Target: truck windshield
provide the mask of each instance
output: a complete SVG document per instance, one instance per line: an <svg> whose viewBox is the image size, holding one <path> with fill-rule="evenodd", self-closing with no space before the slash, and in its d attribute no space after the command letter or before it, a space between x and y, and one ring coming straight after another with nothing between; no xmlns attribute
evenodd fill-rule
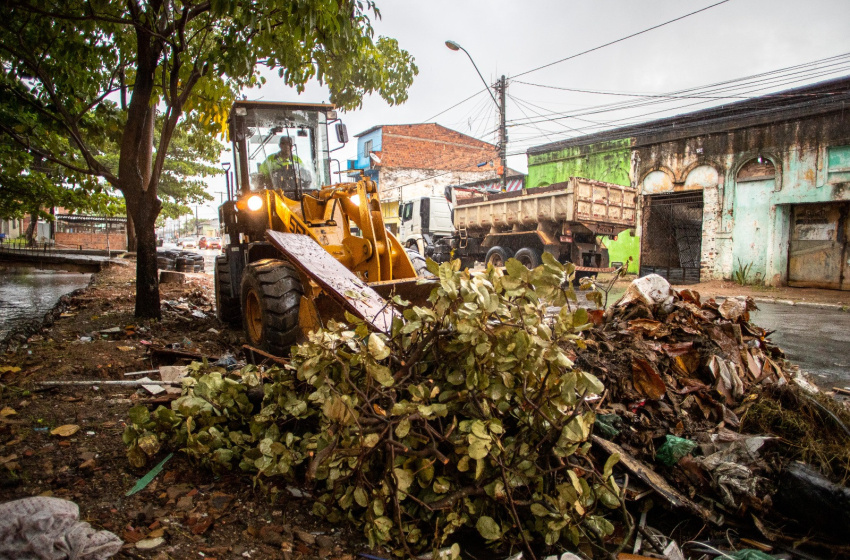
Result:
<svg viewBox="0 0 850 560"><path fill-rule="evenodd" d="M251 191L271 188L291 192L316 190L329 183L328 146L326 116L322 111L301 110L284 107L240 107L236 105L234 109L234 122L238 133L231 135L237 155L236 162L240 183L247 180Z"/></svg>

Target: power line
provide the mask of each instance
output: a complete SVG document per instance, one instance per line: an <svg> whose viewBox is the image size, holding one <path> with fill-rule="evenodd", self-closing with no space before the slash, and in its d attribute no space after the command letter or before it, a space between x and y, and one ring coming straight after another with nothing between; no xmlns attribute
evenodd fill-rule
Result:
<svg viewBox="0 0 850 560"><path fill-rule="evenodd" d="M841 65L847 64L847 60L838 61L838 59L849 57L849 53L764 73L686 89L660 95L667 98L701 98L693 95L689 96L683 94L694 93L719 93L729 91L739 93L740 89L759 83L780 81L772 85L777 87L800 80L788 80L789 77L805 73L814 73L818 76L825 74L821 70ZM635 100L589 107L580 112L573 114L589 114L652 105L667 102L663 100ZM570 116L565 112L550 112L548 116ZM844 66L826 73L831 73L844 70ZM831 63L817 68L812 67L827 62ZM514 119L511 123L521 123L520 119ZM784 76L770 76L785 72ZM805 78L810 79L814 75L810 75ZM801 70L798 72L790 72L793 70Z"/></svg>
<svg viewBox="0 0 850 560"><path fill-rule="evenodd" d="M721 1L703 8L676 18L629 35L570 56L532 69L512 76L514 78L528 74L583 55L626 40L651 31L710 9L728 2L730 0L721 0Z"/></svg>
<svg viewBox="0 0 850 560"><path fill-rule="evenodd" d="M544 120L557 120L602 113L649 106L667 103L675 99L703 99L699 102L669 108L640 115L616 120L610 122L616 122L640 117L665 111L679 109L696 105L704 104L712 100L698 97L679 97L674 99L658 100L642 100L626 103L607 105L603 105L572 113L553 112L548 114ZM805 75L792 79L788 79L800 73L791 74L773 79L768 85L747 90L740 93L751 93L776 87L780 87L849 70L850 66L845 64L839 67L826 70L820 69L813 69ZM514 119L509 126L513 127L527 125L542 121L523 121L519 119ZM738 85L735 89L746 88L757 84L760 82L751 82ZM821 97L834 94L834 92L823 92L817 95ZM758 99L765 96L749 96L748 99Z"/></svg>
<svg viewBox="0 0 850 560"><path fill-rule="evenodd" d="M437 117L453 109L486 91L486 89L483 89L470 96L459 102L427 119L426 118L426 122L430 122Z"/></svg>

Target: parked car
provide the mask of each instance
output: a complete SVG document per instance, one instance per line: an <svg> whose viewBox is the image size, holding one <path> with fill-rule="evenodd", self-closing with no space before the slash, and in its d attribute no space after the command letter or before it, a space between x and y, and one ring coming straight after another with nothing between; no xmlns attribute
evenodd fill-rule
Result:
<svg viewBox="0 0 850 560"><path fill-rule="evenodd" d="M220 237L211 237L207 242L207 248L210 249L221 249L222 247L222 241Z"/></svg>
<svg viewBox="0 0 850 560"><path fill-rule="evenodd" d="M201 237L198 242L198 248L201 249L208 249L208 242L206 237Z"/></svg>

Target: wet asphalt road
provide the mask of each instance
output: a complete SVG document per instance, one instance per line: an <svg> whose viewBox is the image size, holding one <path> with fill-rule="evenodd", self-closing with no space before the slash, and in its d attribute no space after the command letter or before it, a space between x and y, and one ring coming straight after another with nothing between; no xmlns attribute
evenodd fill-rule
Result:
<svg viewBox="0 0 850 560"><path fill-rule="evenodd" d="M810 373L814 382L823 389L830 389L834 386L850 387L850 313L836 309L757 302L759 310L751 314L752 322L763 328L776 330L768 339L783 349L788 359L799 366L804 371Z"/></svg>

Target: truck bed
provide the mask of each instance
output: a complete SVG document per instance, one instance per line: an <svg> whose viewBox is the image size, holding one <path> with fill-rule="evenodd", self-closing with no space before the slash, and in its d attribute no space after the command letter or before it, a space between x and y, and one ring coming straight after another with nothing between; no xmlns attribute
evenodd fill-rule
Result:
<svg viewBox="0 0 850 560"><path fill-rule="evenodd" d="M569 181L541 187L512 192L480 195L458 202L455 208L454 223L456 228L469 231L486 230L508 231L513 230L526 231L536 229L541 222L561 223L566 222L579 222L600 235L610 235L635 226L636 204L636 188L572 176Z"/></svg>

